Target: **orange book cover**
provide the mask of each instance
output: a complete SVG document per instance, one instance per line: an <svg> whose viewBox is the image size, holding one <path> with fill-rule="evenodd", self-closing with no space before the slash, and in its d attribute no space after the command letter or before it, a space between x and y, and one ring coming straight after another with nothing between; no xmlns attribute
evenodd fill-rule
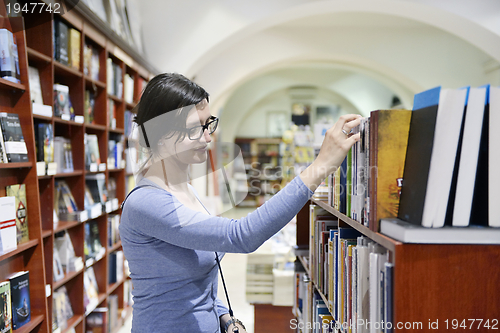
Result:
<svg viewBox="0 0 500 333"><path fill-rule="evenodd" d="M397 217L398 213L402 181L406 155L406 151L412 110L378 110L372 112L371 116L374 123L372 137L374 145L370 144L372 155L370 166L370 176L373 184L372 199L373 209L370 224L370 229L378 232L379 226L379 220L382 218Z"/></svg>

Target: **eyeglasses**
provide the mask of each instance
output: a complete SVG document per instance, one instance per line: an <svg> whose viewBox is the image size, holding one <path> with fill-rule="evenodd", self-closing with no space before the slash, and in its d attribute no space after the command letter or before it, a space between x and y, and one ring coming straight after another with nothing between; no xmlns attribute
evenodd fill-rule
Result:
<svg viewBox="0 0 500 333"><path fill-rule="evenodd" d="M190 140L198 140L202 137L205 130L208 130L209 134L212 134L217 128L219 120L216 116L211 116L204 125L194 127L186 129L186 131Z"/></svg>

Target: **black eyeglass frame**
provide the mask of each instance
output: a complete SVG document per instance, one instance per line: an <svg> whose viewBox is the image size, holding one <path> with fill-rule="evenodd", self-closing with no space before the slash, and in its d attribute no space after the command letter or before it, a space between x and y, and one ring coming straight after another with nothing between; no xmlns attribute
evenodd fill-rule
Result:
<svg viewBox="0 0 500 333"><path fill-rule="evenodd" d="M215 122L215 123L214 127L212 131L209 131L209 135L210 134L214 133L218 126L219 118L214 116L212 116L208 118L206 123L204 124L206 125L197 126L185 129L185 132L187 132L188 138L191 140L198 140L202 137L205 130L209 130L209 126ZM190 132L191 134L192 130L199 129L199 128L203 129L199 132L199 136L195 137L196 138L191 137Z"/></svg>

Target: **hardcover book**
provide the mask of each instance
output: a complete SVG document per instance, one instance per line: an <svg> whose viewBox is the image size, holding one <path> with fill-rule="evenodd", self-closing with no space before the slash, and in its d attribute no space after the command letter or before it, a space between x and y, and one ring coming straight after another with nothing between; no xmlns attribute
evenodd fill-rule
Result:
<svg viewBox="0 0 500 333"><path fill-rule="evenodd" d="M368 178L371 183L369 196L370 200L369 205L370 209L369 222L369 226L371 230L378 232L379 228L379 220L382 218L397 217L399 206L401 186L405 162L411 115L411 110L378 110L371 112L370 117L370 154L369 169L370 173Z"/></svg>
<svg viewBox="0 0 500 333"><path fill-rule="evenodd" d="M11 300L10 281L4 281L0 283L0 333L12 333L12 315Z"/></svg>
<svg viewBox="0 0 500 333"><path fill-rule="evenodd" d="M0 58L1 62L0 71L0 76L5 79L15 83L20 83L19 76L20 78L19 60L16 39L12 32L4 28L0 30Z"/></svg>
<svg viewBox="0 0 500 333"><path fill-rule="evenodd" d="M2 112L0 115L0 125L2 129L2 132L6 155L9 162L27 162L28 158L27 149L22 130L21 125L18 114L12 113L8 113Z"/></svg>
<svg viewBox="0 0 500 333"><path fill-rule="evenodd" d="M84 115L85 123L90 124L94 124L94 114L95 100L94 93L88 90L85 91L84 110Z"/></svg>
<svg viewBox="0 0 500 333"><path fill-rule="evenodd" d="M37 161L42 161L48 164L49 163L54 162L54 142L53 129L52 124L48 123L38 123L38 127L35 127L36 133L35 133L37 153Z"/></svg>
<svg viewBox="0 0 500 333"><path fill-rule="evenodd" d="M15 197L12 196L0 197L0 255L16 249L17 247L17 243L16 212Z"/></svg>
<svg viewBox="0 0 500 333"><path fill-rule="evenodd" d="M92 171L97 171L97 167L101 162L99 148L97 135L93 134L87 134L86 132L85 137L85 142L86 164L86 169ZM95 170L91 169L94 164L95 166Z"/></svg>
<svg viewBox="0 0 500 333"><path fill-rule="evenodd" d="M69 87L65 85L59 84L54 84L54 115L62 118L65 120L70 120L74 119L74 111L72 114L72 109L70 105Z"/></svg>
<svg viewBox="0 0 500 333"><path fill-rule="evenodd" d="M4 141L3 136L3 134L1 126L0 127L0 163L8 163L8 159L6 154Z"/></svg>
<svg viewBox="0 0 500 333"><path fill-rule="evenodd" d="M78 70L80 69L80 47L81 33L77 30L73 28L69 28L68 49L68 53L69 57L68 62L70 66Z"/></svg>
<svg viewBox="0 0 500 333"><path fill-rule="evenodd" d="M40 77L38 68L29 65L28 70L29 78L30 96L32 103L35 103L43 105L43 97L42 93Z"/></svg>
<svg viewBox="0 0 500 333"><path fill-rule="evenodd" d="M68 50L68 26L60 20L55 20L54 25L55 29L54 30L54 39L55 43L54 52L54 58L61 63L67 66L69 61Z"/></svg>
<svg viewBox="0 0 500 333"><path fill-rule="evenodd" d="M26 184L17 184L15 185L10 185L6 187L6 192L7 196L11 196L15 197L16 217L16 229L17 237L16 237L18 245L29 241L29 237L28 220L27 211L26 188Z"/></svg>
<svg viewBox="0 0 500 333"><path fill-rule="evenodd" d="M29 278L29 271L21 271L10 276L9 279L11 286L12 311L13 317L13 328L14 330L18 329L29 322L31 319L30 287Z"/></svg>

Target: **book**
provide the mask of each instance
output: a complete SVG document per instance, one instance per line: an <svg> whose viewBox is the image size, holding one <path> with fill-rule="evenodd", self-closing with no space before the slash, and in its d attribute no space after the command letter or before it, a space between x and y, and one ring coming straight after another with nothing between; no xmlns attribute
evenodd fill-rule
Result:
<svg viewBox="0 0 500 333"><path fill-rule="evenodd" d="M6 192L7 196L11 196L15 197L16 217L16 240L18 245L29 241L29 234L27 210L26 189L26 184L16 184L14 185L10 185L6 187Z"/></svg>
<svg viewBox="0 0 500 333"><path fill-rule="evenodd" d="M500 244L500 229L488 227L480 225L470 225L466 228L462 228L445 225L441 228L429 228L413 224L396 218L390 219L382 219L380 223L380 232L385 235L404 243L440 244Z"/></svg>
<svg viewBox="0 0 500 333"><path fill-rule="evenodd" d="M108 126L113 129L117 128L116 127L116 105L113 99L108 99Z"/></svg>
<svg viewBox="0 0 500 333"><path fill-rule="evenodd" d="M54 245L53 254L53 279L55 282L59 281L64 278L64 271L60 257L57 249Z"/></svg>
<svg viewBox="0 0 500 333"><path fill-rule="evenodd" d="M17 44L16 39L13 33L7 29L3 28L0 31L0 76L5 79L15 83L20 83L19 76L20 78L20 72L19 68Z"/></svg>
<svg viewBox="0 0 500 333"><path fill-rule="evenodd" d="M107 202L107 192L105 174L99 172L98 174L86 176L85 181L89 189L93 199L94 203L100 203L103 205Z"/></svg>
<svg viewBox="0 0 500 333"><path fill-rule="evenodd" d="M18 329L29 322L31 319L30 287L29 278L29 271L22 271L12 275L8 278L11 286L11 290L12 310L13 322L12 320L14 330Z"/></svg>
<svg viewBox="0 0 500 333"><path fill-rule="evenodd" d="M441 227L447 224L451 224L451 219L448 208L453 204L456 186L456 178L458 171L458 163L460 156L460 151L462 139L464 111L467 104L467 99L469 88L464 89L443 89L441 92L436 120L435 133L429 170L428 180L422 216L422 225L428 227Z"/></svg>
<svg viewBox="0 0 500 333"><path fill-rule="evenodd" d="M84 105L84 119L85 123L89 124L93 124L95 123L94 112L95 102L95 98L94 93L88 90L85 90Z"/></svg>
<svg viewBox="0 0 500 333"><path fill-rule="evenodd" d="M411 110L378 110L370 112L370 137L369 174L368 178L370 182L369 187L369 205L370 209L369 220L369 228L374 231L378 232L379 228L379 220L382 218L397 217L404 169L410 124L411 114Z"/></svg>
<svg viewBox="0 0 500 333"><path fill-rule="evenodd" d="M129 103L133 103L134 87L134 80L130 74L126 73L124 77L124 98L125 102Z"/></svg>
<svg viewBox="0 0 500 333"><path fill-rule="evenodd" d="M29 80L30 96L32 103L40 104L43 105L43 98L40 77L38 68L29 65L28 70Z"/></svg>
<svg viewBox="0 0 500 333"><path fill-rule="evenodd" d="M5 151L7 158L9 162L28 162L28 156L27 147L24 138L21 125L18 114L12 113L8 113L2 112L0 115L0 125L2 129L3 141L5 147Z"/></svg>
<svg viewBox="0 0 500 333"><path fill-rule="evenodd" d="M6 154L5 146L4 142L2 129L0 125L0 163L7 163L9 162Z"/></svg>
<svg viewBox="0 0 500 333"><path fill-rule="evenodd" d="M500 194L499 190L500 186L500 175L497 171L497 166L500 165L500 151L495 143L500 142L500 132L498 129L500 125L500 87L490 87L489 96L489 142L490 142L488 150L488 180L489 184L488 191L488 224L492 227L500 227L500 205L497 204L500 202Z"/></svg>
<svg viewBox="0 0 500 333"><path fill-rule="evenodd" d="M85 42L83 48L83 71L84 75L89 76L91 75L92 68L92 57L93 47L89 43Z"/></svg>
<svg viewBox="0 0 500 333"><path fill-rule="evenodd" d="M66 173L74 171L72 147L71 140L67 138L56 136L54 139L54 160L57 164L57 173Z"/></svg>
<svg viewBox="0 0 500 333"><path fill-rule="evenodd" d="M94 309L86 318L86 325L85 325L87 333L104 333L108 332L107 328L108 328L108 307L100 307Z"/></svg>
<svg viewBox="0 0 500 333"><path fill-rule="evenodd" d="M53 297L54 306L56 307L57 317L58 322L61 329L65 328L67 326L66 323L74 316L74 312L71 303L66 286L62 286L55 291ZM61 323L65 323L62 326Z"/></svg>
<svg viewBox="0 0 500 333"><path fill-rule="evenodd" d="M74 120L75 116L74 111L71 105L69 93L69 87L65 85L59 84L54 84L54 116L59 117L65 120Z"/></svg>
<svg viewBox="0 0 500 333"><path fill-rule="evenodd" d="M482 161L487 158L487 154L480 154L481 150L487 150L488 141L486 132L484 141L481 134L487 130L488 123L485 119L485 114L488 104L487 98L489 90L488 86L476 88L470 88L465 115L463 135L456 185L456 189L452 214L452 222L453 226L468 226L471 219L482 220L487 224L487 208L480 207L473 207L473 203L487 205L487 190L485 190L484 185L488 186L487 173L487 164ZM479 195L483 195L481 199L474 198L474 194ZM480 178L485 178L486 182L481 182ZM472 214L474 208L476 214ZM476 187L482 187L476 190ZM481 170L480 166L484 166Z"/></svg>
<svg viewBox="0 0 500 333"><path fill-rule="evenodd" d="M65 23L60 20L54 20L54 39L55 43L54 48L54 58L59 62L65 65L69 65L69 55L68 51L69 35L69 31L68 27Z"/></svg>
<svg viewBox="0 0 500 333"><path fill-rule="evenodd" d="M85 270L84 275L84 300L85 314L87 315L95 309L98 304L99 298L99 290L93 267L91 266Z"/></svg>
<svg viewBox="0 0 500 333"><path fill-rule="evenodd" d="M54 244L57 249L61 262L62 267L66 273L78 271L83 268L83 261L81 257L76 256L72 241L70 235L66 230L55 235Z"/></svg>
<svg viewBox="0 0 500 333"><path fill-rule="evenodd" d="M0 333L12 333L12 311L11 298L10 281L2 281L0 284Z"/></svg>
<svg viewBox="0 0 500 333"><path fill-rule="evenodd" d="M81 33L77 30L73 28L69 28L68 45L68 65L78 70L80 69L80 56L81 48L80 44L81 40Z"/></svg>
<svg viewBox="0 0 500 333"><path fill-rule="evenodd" d="M1 242L0 250L0 254L6 253L16 249L17 247L16 208L15 203L16 199L12 196L8 196L6 197L0 197L0 244Z"/></svg>
<svg viewBox="0 0 500 333"><path fill-rule="evenodd" d="M42 161L47 164L53 162L54 162L54 141L53 128L52 124L48 123L38 123L35 129L36 146L37 156L37 161Z"/></svg>
<svg viewBox="0 0 500 333"><path fill-rule="evenodd" d="M105 248L102 244L100 239L100 235L99 228L97 221L91 220L86 223L84 227L84 231L85 235L84 240L84 251L86 263L87 266L90 266L94 261L99 259L103 256L105 252Z"/></svg>
<svg viewBox="0 0 500 333"><path fill-rule="evenodd" d="M98 166L101 162L97 135L85 133L85 141L86 169L92 171L98 171Z"/></svg>

